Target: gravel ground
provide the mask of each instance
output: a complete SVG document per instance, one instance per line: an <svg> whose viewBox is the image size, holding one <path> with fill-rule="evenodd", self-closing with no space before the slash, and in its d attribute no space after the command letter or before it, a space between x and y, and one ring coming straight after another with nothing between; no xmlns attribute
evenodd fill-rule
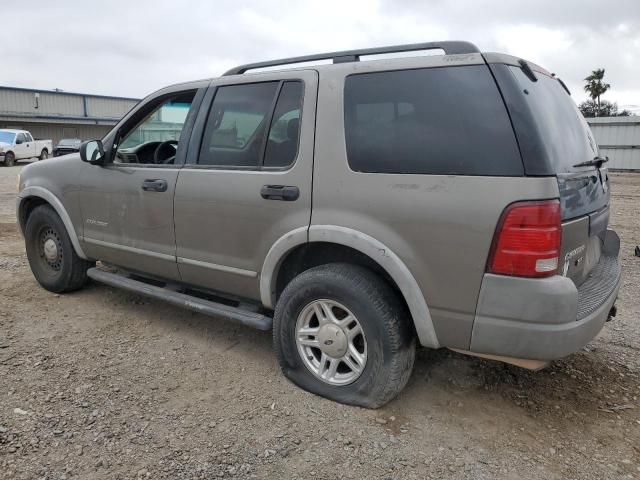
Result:
<svg viewBox="0 0 640 480"><path fill-rule="evenodd" d="M394 401L377 411L339 405L304 392L284 379L277 366L269 334L185 311L94 283L78 293L61 296L46 292L37 285L30 272L13 217L16 176L20 167L0 168L0 477L10 479L245 478L392 479L455 478L479 479L640 478L640 324L640 258L634 257L633 249L640 241L640 174L613 175L612 227L621 234L624 274L617 319L607 325L602 335L576 354L536 373L447 351L419 350L415 370L406 390Z"/></svg>

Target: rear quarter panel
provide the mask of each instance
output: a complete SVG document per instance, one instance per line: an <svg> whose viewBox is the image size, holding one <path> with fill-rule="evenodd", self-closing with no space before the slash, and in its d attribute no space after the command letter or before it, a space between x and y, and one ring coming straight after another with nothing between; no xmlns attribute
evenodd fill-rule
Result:
<svg viewBox="0 0 640 480"><path fill-rule="evenodd" d="M558 198L557 180L553 177L536 178L362 173L352 171L348 166L344 133L343 88L345 76L355 72L389 69L388 64L403 68L447 65L444 57L427 57L423 59L404 59L386 63L368 62L345 64L330 70L322 70L318 101L316 148L314 167L312 225L336 225L354 229L373 237L391 249L406 265L420 287L429 308L439 342L442 346L462 348L469 347L477 300L495 228L503 209L513 201ZM465 56L470 64L480 60L473 56ZM425 319L413 319L417 323Z"/></svg>

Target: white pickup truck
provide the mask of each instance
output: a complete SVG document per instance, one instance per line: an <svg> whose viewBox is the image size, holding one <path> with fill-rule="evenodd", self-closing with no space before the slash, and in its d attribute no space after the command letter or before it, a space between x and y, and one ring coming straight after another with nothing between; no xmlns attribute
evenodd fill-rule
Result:
<svg viewBox="0 0 640 480"><path fill-rule="evenodd" d="M41 160L49 157L50 152L52 152L52 140L35 140L30 132L24 130L0 129L0 161L4 161L4 166L13 166L17 160L37 157Z"/></svg>

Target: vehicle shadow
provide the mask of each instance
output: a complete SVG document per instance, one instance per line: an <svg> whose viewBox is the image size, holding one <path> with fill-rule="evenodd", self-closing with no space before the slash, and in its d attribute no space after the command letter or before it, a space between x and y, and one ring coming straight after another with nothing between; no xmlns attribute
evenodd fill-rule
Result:
<svg viewBox="0 0 640 480"><path fill-rule="evenodd" d="M635 405L640 387L640 375L631 366L617 361L613 346L595 341L587 347L589 351L581 351L565 359L552 362L547 368L537 371L532 371L499 362L477 358L442 349L438 350L419 349L413 374L405 391L387 407L394 411L413 410L416 403L432 402L431 405L460 406L462 411L470 412L501 413L506 409L514 409L526 417L566 423L572 428L590 422L609 422L623 416L634 422L639 416Z"/></svg>
<svg viewBox="0 0 640 480"><path fill-rule="evenodd" d="M616 361L615 346L597 340L588 346L589 351L581 351L563 360L553 362L543 370L533 371L502 363L461 354L446 349L434 350L419 347L413 373L404 391L381 410L400 417L407 416L427 417L439 411L453 409L465 414L501 415L507 408L524 418L567 423L571 429L589 422L606 422L621 416L631 419L638 418L638 411L634 406L640 387L639 374L630 366ZM139 329L152 324L154 335L165 334L181 348L194 349L212 355L231 355L250 369L257 368L253 374L267 374L273 378L280 378L280 374L273 349L271 332L258 331L222 318L211 317L191 312L131 293L92 283L78 295L92 297L91 301L104 302L116 310L123 319L114 327L122 329L122 322Z"/></svg>

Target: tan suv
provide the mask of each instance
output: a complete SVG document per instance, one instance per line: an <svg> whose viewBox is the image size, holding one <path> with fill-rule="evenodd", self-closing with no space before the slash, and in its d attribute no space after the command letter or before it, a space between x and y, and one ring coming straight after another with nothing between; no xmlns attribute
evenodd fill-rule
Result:
<svg viewBox="0 0 640 480"><path fill-rule="evenodd" d="M484 53L468 42L441 42L316 55L241 66L219 78L171 86L150 95L125 116L103 140L83 143L80 153L28 166L22 172L17 214L33 274L44 288L58 293L80 288L89 278L273 333L275 350L285 376L307 390L349 404L377 407L392 399L406 384L413 366L416 343L429 348L445 347L535 368L580 349L599 332L614 310L620 278L617 235L608 229L609 194L607 170L589 130L561 80L540 67L509 55ZM369 55L439 49L442 55L366 60ZM309 62L329 59L334 63L308 67ZM278 72L264 67L287 66Z"/></svg>

